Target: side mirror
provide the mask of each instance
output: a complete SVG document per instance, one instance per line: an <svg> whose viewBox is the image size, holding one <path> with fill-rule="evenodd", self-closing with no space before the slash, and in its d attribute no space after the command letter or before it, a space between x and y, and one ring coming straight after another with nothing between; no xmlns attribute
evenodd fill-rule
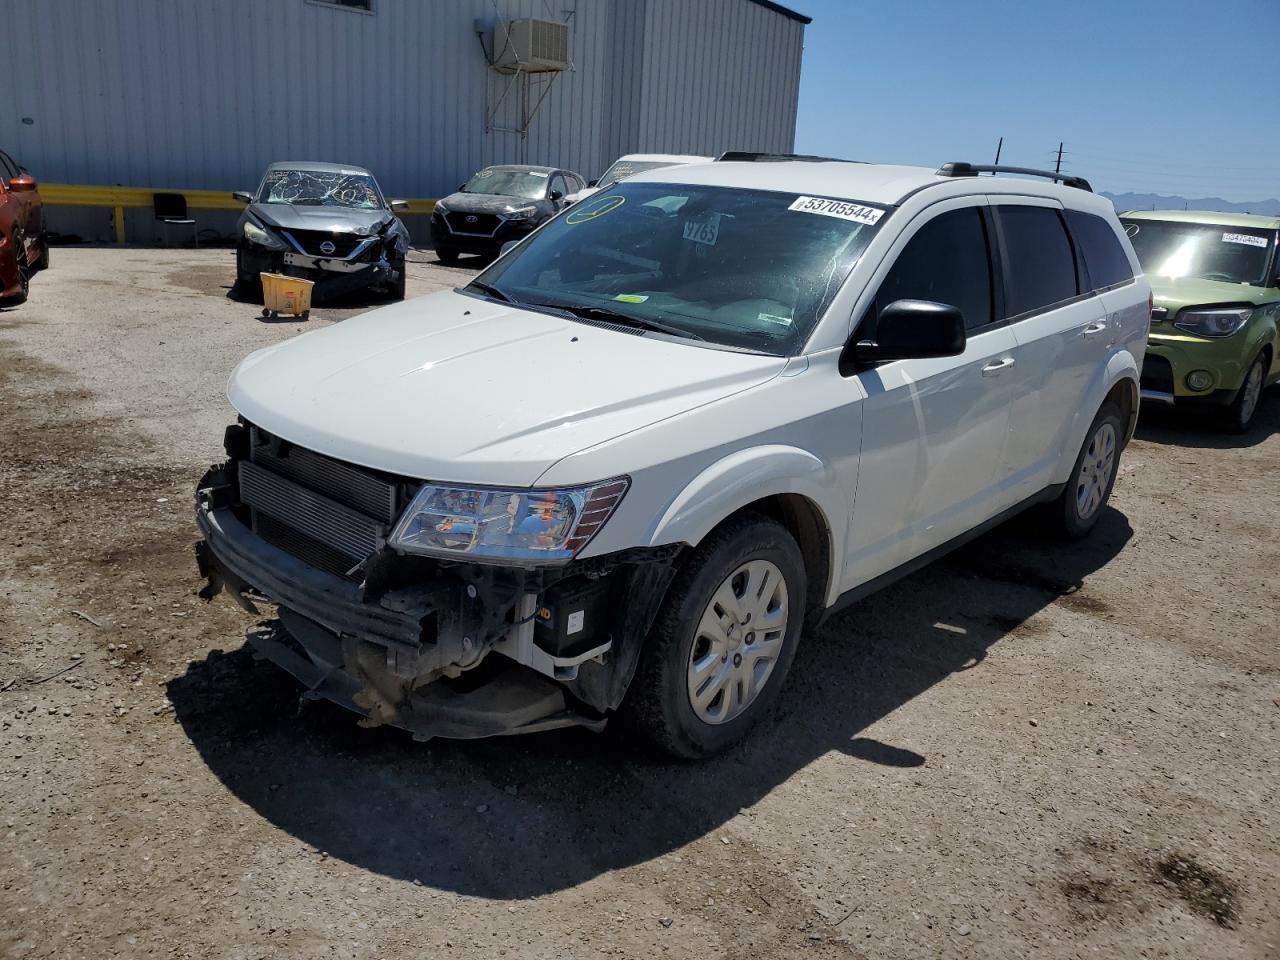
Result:
<svg viewBox="0 0 1280 960"><path fill-rule="evenodd" d="M252 194L244 191L236 191L231 194L232 198L236 201L247 205L253 202Z"/></svg>
<svg viewBox="0 0 1280 960"><path fill-rule="evenodd" d="M401 199L394 199L388 202L390 209L394 211L407 211L410 207L409 201Z"/></svg>
<svg viewBox="0 0 1280 960"><path fill-rule="evenodd" d="M590 188L595 188L598 184L598 179L593 179L587 182L587 186Z"/></svg>
<svg viewBox="0 0 1280 960"><path fill-rule="evenodd" d="M38 188L35 179L28 174L23 173L11 178L8 183L8 189L13 192L29 192L34 191Z"/></svg>
<svg viewBox="0 0 1280 960"><path fill-rule="evenodd" d="M552 190L548 197L554 202L559 202L564 196L563 192L559 190Z"/></svg>
<svg viewBox="0 0 1280 960"><path fill-rule="evenodd" d="M461 184L460 184L458 188L458 192L465 192L466 188L466 184L465 182Z"/></svg>
<svg viewBox="0 0 1280 960"><path fill-rule="evenodd" d="M954 306L928 301L904 299L892 302L881 311L876 327L875 340L855 343L855 357L859 363L871 363L907 359L918 359L957 356L965 351L966 335L962 313Z"/></svg>
<svg viewBox="0 0 1280 960"><path fill-rule="evenodd" d="M520 241L518 240L510 240L501 245L499 253L499 257L505 256L510 250L519 245Z"/></svg>

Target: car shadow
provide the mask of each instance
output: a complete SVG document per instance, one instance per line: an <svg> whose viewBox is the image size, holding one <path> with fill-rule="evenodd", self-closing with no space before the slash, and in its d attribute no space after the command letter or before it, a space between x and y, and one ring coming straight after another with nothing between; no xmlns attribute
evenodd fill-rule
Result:
<svg viewBox="0 0 1280 960"><path fill-rule="evenodd" d="M1164 445L1209 449L1241 449L1256 446L1280 431L1280 385L1274 385L1263 393L1253 421L1245 433L1237 435L1224 432L1215 419L1216 409L1176 408L1158 404L1146 404L1142 406L1136 435L1138 439Z"/></svg>
<svg viewBox="0 0 1280 960"><path fill-rule="evenodd" d="M979 669L990 648L1052 602L1099 604L1080 590L1088 577L1116 556L1133 534L1125 517L1109 507L1089 539L1068 545L1028 535L1026 520L1007 525L843 612L804 638L778 708L751 736L725 755L700 763L677 763L657 757L609 730L600 736L576 730L482 741L416 743L399 730L360 730L351 714L323 703L299 708L299 685L271 664L255 664L246 647L229 654L213 651L167 685L178 721L210 770L231 792L272 824L328 855L381 874L463 894L501 899L527 898L574 886L605 872L652 859L712 832L830 750L889 767L917 767L930 761L920 753L861 735L869 726L959 671Z"/></svg>

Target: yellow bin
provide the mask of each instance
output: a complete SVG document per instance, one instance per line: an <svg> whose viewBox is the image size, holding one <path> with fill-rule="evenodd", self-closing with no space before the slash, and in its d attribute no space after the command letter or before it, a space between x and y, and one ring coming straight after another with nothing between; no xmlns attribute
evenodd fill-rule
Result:
<svg viewBox="0 0 1280 960"><path fill-rule="evenodd" d="M308 319L314 282L309 280L265 272L260 274L264 298L263 316L275 319L281 314L291 314L304 320Z"/></svg>

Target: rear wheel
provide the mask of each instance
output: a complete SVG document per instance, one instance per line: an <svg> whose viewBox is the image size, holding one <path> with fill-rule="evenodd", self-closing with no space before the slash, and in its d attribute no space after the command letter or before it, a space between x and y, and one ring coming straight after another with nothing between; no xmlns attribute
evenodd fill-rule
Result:
<svg viewBox="0 0 1280 960"><path fill-rule="evenodd" d="M745 515L717 529L688 556L668 591L622 709L626 723L669 755L694 759L718 753L745 735L769 709L779 693L794 656L805 612L806 576L800 549L785 528L764 516Z"/></svg>
<svg viewBox="0 0 1280 960"><path fill-rule="evenodd" d="M1223 429L1230 433L1239 434L1247 431L1256 413L1262 397L1267 369L1267 356L1261 353L1254 361L1247 372L1243 383L1232 402L1223 411Z"/></svg>
<svg viewBox="0 0 1280 960"><path fill-rule="evenodd" d="M439 261L444 264L451 265L457 262L460 253L455 249L441 246L435 248L435 252Z"/></svg>
<svg viewBox="0 0 1280 960"><path fill-rule="evenodd" d="M1124 427L1121 411L1115 403L1107 402L1100 409L1089 429L1065 488L1056 500L1049 505L1047 517L1053 532L1070 539L1078 539L1088 534L1096 524L1111 494L1118 469Z"/></svg>

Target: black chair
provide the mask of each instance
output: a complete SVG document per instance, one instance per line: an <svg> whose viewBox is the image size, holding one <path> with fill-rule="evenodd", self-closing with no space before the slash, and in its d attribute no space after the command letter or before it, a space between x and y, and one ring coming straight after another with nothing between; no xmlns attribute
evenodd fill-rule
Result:
<svg viewBox="0 0 1280 960"><path fill-rule="evenodd" d="M184 195L176 193L154 193L153 198L153 209L156 222L164 225L163 232L165 245L170 246L170 227L174 225L191 226L193 245L198 247L198 233L195 220L188 217L187 203Z"/></svg>

